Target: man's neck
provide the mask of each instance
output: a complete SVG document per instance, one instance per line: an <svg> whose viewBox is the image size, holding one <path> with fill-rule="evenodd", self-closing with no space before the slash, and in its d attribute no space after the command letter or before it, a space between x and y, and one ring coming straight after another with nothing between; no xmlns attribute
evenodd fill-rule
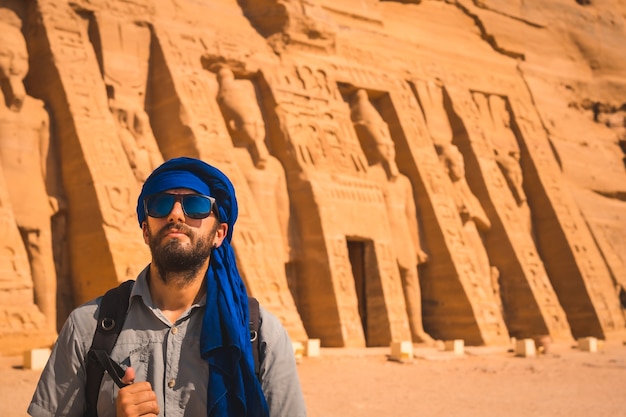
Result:
<svg viewBox="0 0 626 417"><path fill-rule="evenodd" d="M168 273L167 276L163 277L153 263L150 267L149 286L151 297L154 303L173 324L196 302L203 296L206 290L204 283L206 269L208 266L208 259L205 267L201 268L193 277L185 276L185 273Z"/></svg>

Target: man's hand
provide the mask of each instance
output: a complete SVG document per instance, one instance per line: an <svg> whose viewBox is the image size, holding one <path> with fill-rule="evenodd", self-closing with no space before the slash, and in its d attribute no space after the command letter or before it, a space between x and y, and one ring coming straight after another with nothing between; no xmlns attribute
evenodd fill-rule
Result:
<svg viewBox="0 0 626 417"><path fill-rule="evenodd" d="M159 410L158 404L155 392L153 391L149 382L142 382L134 383L135 373L133 367L128 367L122 380L124 383L131 384L119 390L116 400L116 417L129 417L140 416L157 417Z"/></svg>

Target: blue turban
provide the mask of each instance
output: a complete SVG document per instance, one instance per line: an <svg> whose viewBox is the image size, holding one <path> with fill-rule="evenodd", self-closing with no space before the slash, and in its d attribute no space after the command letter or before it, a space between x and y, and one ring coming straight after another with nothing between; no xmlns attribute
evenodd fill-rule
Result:
<svg viewBox="0 0 626 417"><path fill-rule="evenodd" d="M245 416L264 417L269 415L266 401L259 382L255 374L249 328L248 298L245 286L237 268L233 249L230 243L238 213L238 208L234 187L230 181L220 170L197 159L182 157L169 160L156 169L147 179L138 198L137 213L140 226L145 219L144 198L154 194L176 188L185 188L215 198L220 221L229 224L226 238L220 246L212 250L209 266L206 273L207 293L206 307L202 325L200 345L200 354L209 363L209 375L207 401L207 417Z"/></svg>

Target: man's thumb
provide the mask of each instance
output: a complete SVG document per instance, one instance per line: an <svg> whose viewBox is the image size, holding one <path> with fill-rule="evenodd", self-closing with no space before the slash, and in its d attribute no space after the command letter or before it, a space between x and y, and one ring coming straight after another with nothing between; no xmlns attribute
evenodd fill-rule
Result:
<svg viewBox="0 0 626 417"><path fill-rule="evenodd" d="M126 384L131 384L134 382L135 376L135 372L133 368L129 366L126 370L124 375L121 380Z"/></svg>

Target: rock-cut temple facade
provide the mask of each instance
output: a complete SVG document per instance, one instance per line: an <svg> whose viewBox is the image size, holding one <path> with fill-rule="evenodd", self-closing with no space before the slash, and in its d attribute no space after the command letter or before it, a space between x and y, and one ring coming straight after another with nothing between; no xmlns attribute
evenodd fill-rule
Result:
<svg viewBox="0 0 626 417"><path fill-rule="evenodd" d="M222 169L235 184L240 210L233 246L248 292L279 318L295 342L315 338L328 347L388 346L393 341L465 340L467 345L504 345L514 338L548 336L561 342L589 336L606 339L625 333L626 291L626 8L622 2L458 0L385 1L363 0L0 0L0 234L0 354L50 346L71 309L100 295L118 283L135 277L151 259L134 214L138 193L147 175L162 162L179 155L199 158Z"/></svg>

